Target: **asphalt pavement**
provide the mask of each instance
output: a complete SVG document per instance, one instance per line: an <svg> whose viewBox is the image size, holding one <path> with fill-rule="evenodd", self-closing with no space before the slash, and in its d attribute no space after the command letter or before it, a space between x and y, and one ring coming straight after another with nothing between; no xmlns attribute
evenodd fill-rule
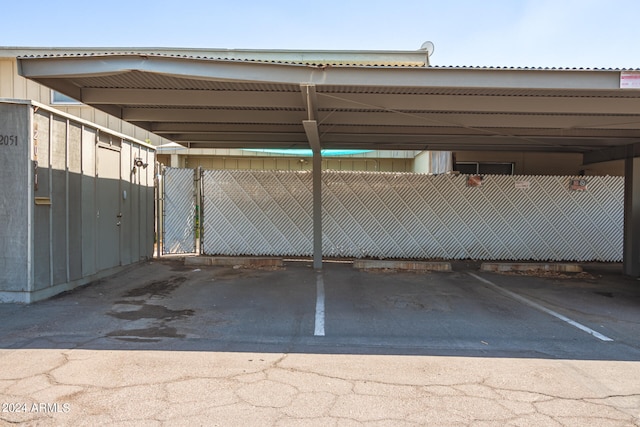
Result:
<svg viewBox="0 0 640 427"><path fill-rule="evenodd" d="M128 425L584 425L640 426L640 281L622 276L619 265L595 264L584 266L584 273L504 274L481 272L477 262L454 262L452 272L358 271L349 263L326 263L321 273L312 269L309 261L287 261L283 267L247 268L240 265L187 267L179 258L149 261L117 275L33 305L0 304L0 425L21 422L43 425L94 425L101 423Z"/></svg>

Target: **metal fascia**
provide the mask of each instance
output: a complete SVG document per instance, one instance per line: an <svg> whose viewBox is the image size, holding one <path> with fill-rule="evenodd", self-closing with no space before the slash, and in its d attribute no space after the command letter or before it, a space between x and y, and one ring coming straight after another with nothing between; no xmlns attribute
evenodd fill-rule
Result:
<svg viewBox="0 0 640 427"><path fill-rule="evenodd" d="M48 77L57 78L68 78L115 74L136 70L182 77L192 77L217 80L326 85L351 85L364 86L502 88L551 89L573 90L582 89L596 90L619 89L619 72L572 70L466 69L447 69L428 67L406 67L342 66L316 67L301 65L230 61L132 55L128 56L41 58L18 58L22 75L36 80Z"/></svg>

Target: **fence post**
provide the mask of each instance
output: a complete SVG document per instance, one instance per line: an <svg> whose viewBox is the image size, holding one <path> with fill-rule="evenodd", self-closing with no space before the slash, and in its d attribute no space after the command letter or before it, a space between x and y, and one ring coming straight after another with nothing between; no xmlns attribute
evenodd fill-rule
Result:
<svg viewBox="0 0 640 427"><path fill-rule="evenodd" d="M199 167L195 171L195 207L195 218L194 222L195 234L194 232L195 242L196 254L201 256L202 252L202 220L203 216L202 203L202 176L203 172L201 166L197 166Z"/></svg>
<svg viewBox="0 0 640 427"><path fill-rule="evenodd" d="M163 179L164 165L156 161L155 170L156 174L155 179L155 197L156 195L155 212L156 216L155 220L156 224L155 233L157 259L161 257L163 241L163 227L162 220L163 206L162 202L163 196Z"/></svg>

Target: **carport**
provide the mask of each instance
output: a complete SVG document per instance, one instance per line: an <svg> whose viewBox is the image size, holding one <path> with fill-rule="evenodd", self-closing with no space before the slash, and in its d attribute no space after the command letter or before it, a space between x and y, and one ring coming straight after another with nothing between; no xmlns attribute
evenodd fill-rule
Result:
<svg viewBox="0 0 640 427"><path fill-rule="evenodd" d="M584 164L625 159L625 200L624 273L633 276L640 276L640 70L440 67L430 66L427 51L394 52L302 51L248 51L165 49L93 49L19 58L20 74L94 107L192 148L311 148L313 152L313 201L314 267L322 266L321 163L323 149L354 149L480 151L485 150L584 154Z"/></svg>

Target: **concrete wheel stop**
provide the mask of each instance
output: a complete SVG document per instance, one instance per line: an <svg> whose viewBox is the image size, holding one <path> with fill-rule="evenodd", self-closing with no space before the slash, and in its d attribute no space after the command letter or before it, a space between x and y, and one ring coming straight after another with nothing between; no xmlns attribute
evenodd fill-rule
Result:
<svg viewBox="0 0 640 427"><path fill-rule="evenodd" d="M577 264L567 263L509 263L500 262L496 263L485 263L481 264L480 270L490 272L527 272L544 271L570 273L580 273L584 271L581 266Z"/></svg>
<svg viewBox="0 0 640 427"><path fill-rule="evenodd" d="M204 256L192 256L190 257L186 257L184 264L186 266L229 266L231 267L240 266L248 268L279 268L283 267L284 263L282 258L258 257L226 257Z"/></svg>
<svg viewBox="0 0 640 427"><path fill-rule="evenodd" d="M356 259L353 263L354 268L362 270L388 270L411 271L441 271L448 272L452 271L451 263L447 262L423 261L388 260L374 260Z"/></svg>

